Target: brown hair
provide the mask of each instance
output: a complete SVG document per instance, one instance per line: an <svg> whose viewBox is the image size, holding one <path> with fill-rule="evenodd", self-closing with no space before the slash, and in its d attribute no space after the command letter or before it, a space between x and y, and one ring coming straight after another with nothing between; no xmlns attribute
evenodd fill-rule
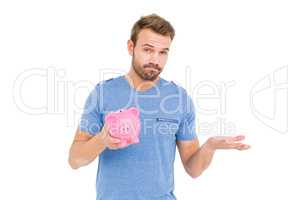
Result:
<svg viewBox="0 0 300 200"><path fill-rule="evenodd" d="M150 29L155 32L162 35L166 36L170 36L170 37L172 41L175 35L175 31L171 24L168 21L161 17L156 14L150 14L152 15L143 16L136 22L132 28L131 33L131 37L129 38L133 41L134 45L136 44L138 33L143 29Z"/></svg>

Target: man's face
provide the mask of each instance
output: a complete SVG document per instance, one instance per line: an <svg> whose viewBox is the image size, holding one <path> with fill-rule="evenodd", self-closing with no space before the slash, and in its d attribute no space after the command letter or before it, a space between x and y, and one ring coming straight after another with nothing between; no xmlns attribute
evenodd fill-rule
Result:
<svg viewBox="0 0 300 200"><path fill-rule="evenodd" d="M132 66L134 70L138 75L138 76L144 80L148 80L152 81L156 79L162 71L167 61L168 56L168 52L171 44L171 38L168 36L164 36L154 32L149 29L144 29L139 32L137 39L135 47L130 39L128 43L128 48L129 52L132 56Z"/></svg>

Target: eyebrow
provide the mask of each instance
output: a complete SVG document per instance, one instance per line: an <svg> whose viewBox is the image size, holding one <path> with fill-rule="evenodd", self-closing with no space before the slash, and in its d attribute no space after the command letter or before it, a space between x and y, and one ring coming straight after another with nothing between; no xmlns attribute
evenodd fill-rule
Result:
<svg viewBox="0 0 300 200"><path fill-rule="evenodd" d="M146 44L141 45L143 46L147 46L153 48L154 48L154 46L146 43ZM169 48L163 48L163 50L165 50L169 51Z"/></svg>

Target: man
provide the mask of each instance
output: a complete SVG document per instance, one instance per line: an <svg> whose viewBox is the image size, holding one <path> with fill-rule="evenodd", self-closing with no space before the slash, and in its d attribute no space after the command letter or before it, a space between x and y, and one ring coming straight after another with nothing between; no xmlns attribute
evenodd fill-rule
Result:
<svg viewBox="0 0 300 200"><path fill-rule="evenodd" d="M195 130L195 114L194 105L191 98L184 89L171 82L167 81L159 76L166 64L171 44L175 34L174 30L169 22L157 15L153 14L141 18L133 26L130 39L127 44L129 53L132 57L132 66L127 74L99 83L90 94L86 102L84 111L73 143L70 149L69 164L74 170L92 162L95 158L99 157L98 169L96 185L97 189L97 200L159 200L176 199L174 192L174 162L176 147L177 146L184 168L191 177L196 178L208 167L214 154L217 149L232 149L245 150L250 146L240 142L245 136L228 137L222 136L210 138L200 147ZM107 113L121 109L135 106L140 110L141 127L140 142L124 148L118 148L119 140L110 136L104 118Z"/></svg>

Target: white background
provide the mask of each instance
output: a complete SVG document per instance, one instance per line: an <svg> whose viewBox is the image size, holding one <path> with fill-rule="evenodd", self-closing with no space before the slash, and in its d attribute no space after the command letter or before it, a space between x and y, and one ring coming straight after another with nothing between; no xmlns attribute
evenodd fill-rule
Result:
<svg viewBox="0 0 300 200"><path fill-rule="evenodd" d="M131 58L126 51L126 44L132 25L140 16L155 13L164 17L172 23L176 30L176 35L171 50L169 60L161 76L185 86L197 105L197 129L201 145L210 136L224 134L246 134L246 141L253 147L247 151L218 151L209 169L197 179L192 179L185 173L177 154L175 166L175 193L180 200L213 199L232 200L243 199L247 200L260 199L300 199L299 191L299 128L295 125L299 115L298 98L299 89L300 21L300 7L297 1L211 1L207 2L185 1L56 1L19 1L11 0L0 2L1 129L0 160L0 199L95 199L96 162L77 170L72 170L67 163L68 151L74 135L80 110L91 87L101 80L101 70L108 69L125 73L129 69ZM210 83L206 89L201 86L199 93L193 94L198 85ZM234 83L228 90L222 90L222 85L228 82ZM228 133L222 129L230 123L234 130ZM214 109L214 114L203 113L201 109ZM214 128L203 135L204 125ZM213 95L202 95L211 91L218 92ZM109 74L107 78L118 74Z"/></svg>

